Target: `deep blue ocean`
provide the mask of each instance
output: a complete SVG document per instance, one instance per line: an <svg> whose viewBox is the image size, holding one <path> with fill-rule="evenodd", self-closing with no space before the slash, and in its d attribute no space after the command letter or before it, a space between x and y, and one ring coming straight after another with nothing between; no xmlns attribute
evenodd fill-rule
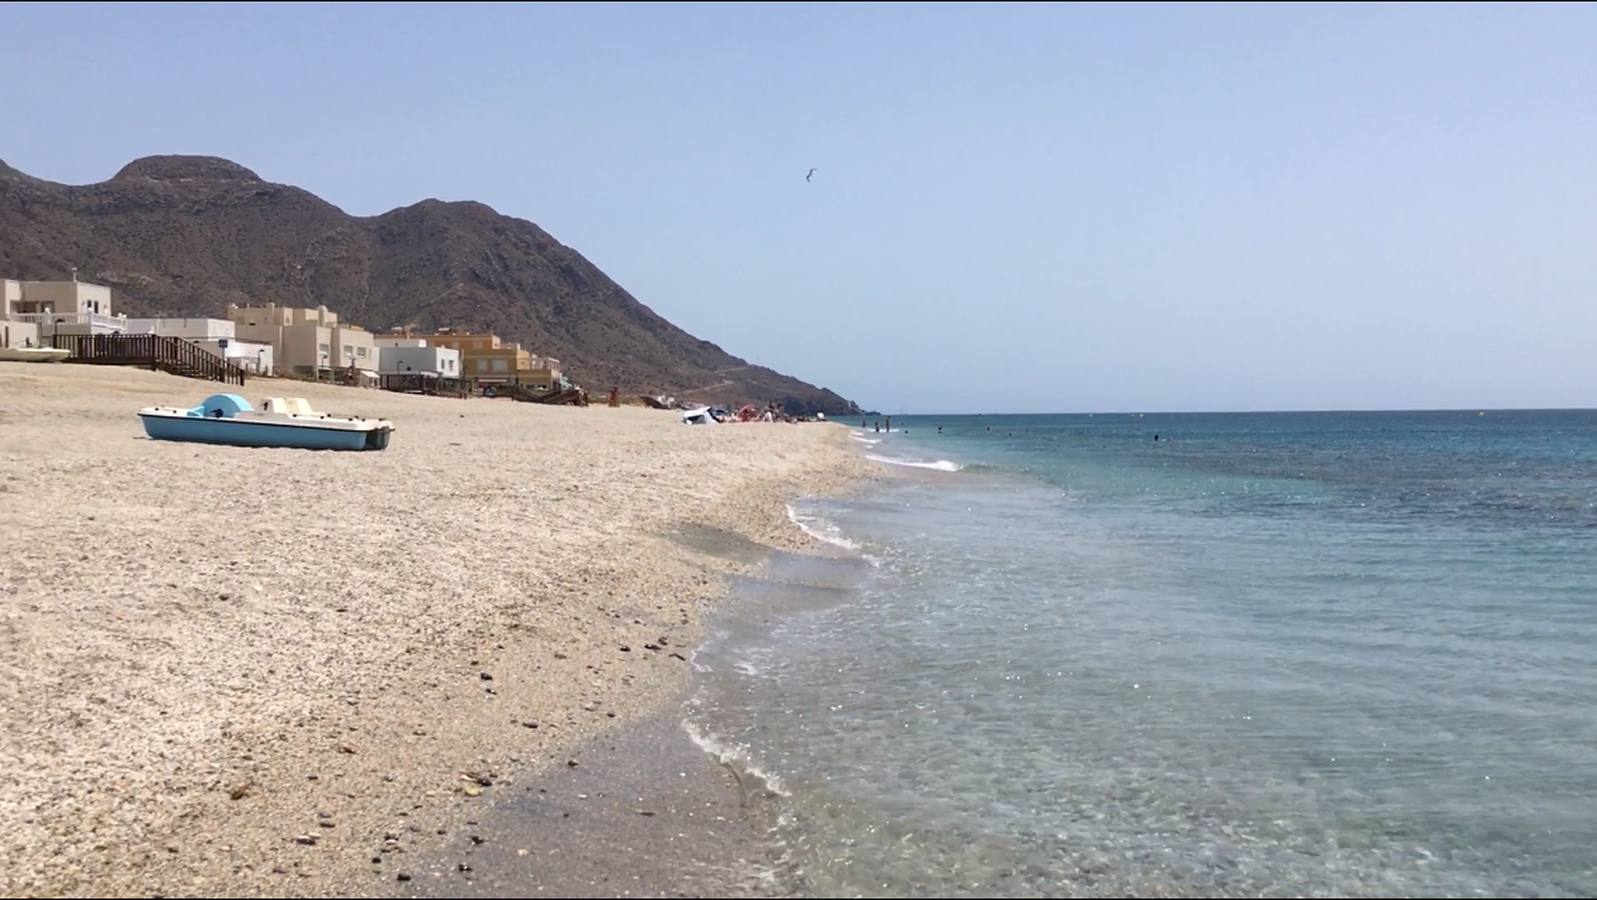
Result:
<svg viewBox="0 0 1597 900"><path fill-rule="evenodd" d="M702 673L687 725L702 741L771 785L761 813L786 852L776 876L787 889L822 895L1590 895L1597 892L1597 411L894 417L891 435L852 425L858 446L896 476L845 498L803 499L791 508L795 524L836 544L836 561L778 556L737 590L694 660Z"/></svg>

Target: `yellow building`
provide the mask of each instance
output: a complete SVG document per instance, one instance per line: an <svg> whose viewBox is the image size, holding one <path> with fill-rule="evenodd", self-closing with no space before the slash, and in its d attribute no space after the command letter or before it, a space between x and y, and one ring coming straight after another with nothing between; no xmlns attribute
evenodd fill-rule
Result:
<svg viewBox="0 0 1597 900"><path fill-rule="evenodd" d="M469 381L485 383L533 383L526 378L534 369L532 353L513 342L502 342L498 335L455 332L443 332L434 334L408 334L409 337L425 339L429 346L452 348L460 351L462 377Z"/></svg>
<svg viewBox="0 0 1597 900"><path fill-rule="evenodd" d="M560 360L549 357L532 356L529 368L521 373L520 381L524 384L542 390L551 390L559 384L561 380Z"/></svg>

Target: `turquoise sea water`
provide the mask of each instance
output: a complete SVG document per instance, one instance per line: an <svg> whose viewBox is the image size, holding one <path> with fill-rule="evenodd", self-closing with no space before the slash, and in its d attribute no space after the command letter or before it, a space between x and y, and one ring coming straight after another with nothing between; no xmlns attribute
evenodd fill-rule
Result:
<svg viewBox="0 0 1597 900"><path fill-rule="evenodd" d="M908 476L850 498L795 503L794 522L837 543L849 558L832 564L780 557L740 590L696 658L702 679L688 722L704 743L768 778L774 789L765 813L788 855L779 875L787 888L816 894L1337 895L1588 895L1597 891L1597 412L1472 412L894 418L895 434L861 433L860 449Z"/></svg>

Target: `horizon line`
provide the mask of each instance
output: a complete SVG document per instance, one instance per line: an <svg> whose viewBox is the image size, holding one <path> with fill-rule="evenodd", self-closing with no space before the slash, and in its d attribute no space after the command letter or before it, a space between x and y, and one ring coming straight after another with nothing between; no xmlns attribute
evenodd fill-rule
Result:
<svg viewBox="0 0 1597 900"><path fill-rule="evenodd" d="M930 417L981 416L1130 415L1247 415L1381 413L1443 413L1460 412L1499 413L1538 412L1597 412L1597 406L1577 407L1470 407L1366 408L1316 408L1237 410L1105 410L1083 411L1027 412L984 411L980 412L922 412L866 413L861 415L883 417L888 415Z"/></svg>

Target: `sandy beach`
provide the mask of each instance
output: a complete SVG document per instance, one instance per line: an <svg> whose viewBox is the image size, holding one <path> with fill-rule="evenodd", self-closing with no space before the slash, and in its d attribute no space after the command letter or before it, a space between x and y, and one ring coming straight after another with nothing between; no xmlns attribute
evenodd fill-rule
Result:
<svg viewBox="0 0 1597 900"><path fill-rule="evenodd" d="M694 547L706 528L766 547L806 550L809 541L785 516L789 497L837 489L865 473L842 428L820 424L684 428L673 414L632 408L552 408L502 401L429 398L271 380L252 381L244 396L304 396L320 411L388 417L398 426L388 451L348 454L218 447L146 440L135 411L155 403L190 406L220 386L131 368L0 364L0 727L0 892L14 894L366 894L391 890L407 859L432 858L513 783L576 762L585 743L625 723L647 720L682 692L702 613L742 562Z"/></svg>

